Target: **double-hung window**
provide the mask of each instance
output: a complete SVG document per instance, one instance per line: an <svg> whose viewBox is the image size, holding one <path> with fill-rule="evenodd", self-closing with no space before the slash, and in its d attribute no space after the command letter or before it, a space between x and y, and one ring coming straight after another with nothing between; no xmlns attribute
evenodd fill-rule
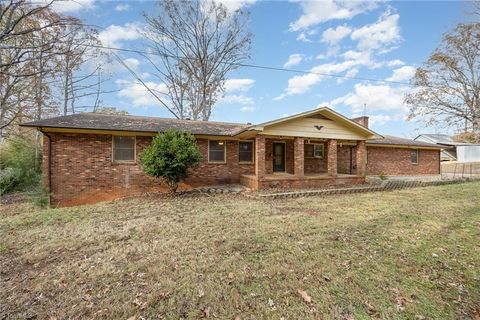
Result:
<svg viewBox="0 0 480 320"><path fill-rule="evenodd" d="M323 159L324 157L324 145L322 144L305 144L304 149L305 158L318 158Z"/></svg>
<svg viewBox="0 0 480 320"><path fill-rule="evenodd" d="M209 162L214 163L225 163L226 159L226 141L220 140L209 140L208 159Z"/></svg>
<svg viewBox="0 0 480 320"><path fill-rule="evenodd" d="M135 144L136 138L131 136L113 136L113 162L135 162Z"/></svg>
<svg viewBox="0 0 480 320"><path fill-rule="evenodd" d="M253 152L254 148L253 145L253 141L240 141L239 144L239 162L242 163L251 163L255 160L253 160L254 155Z"/></svg>
<svg viewBox="0 0 480 320"><path fill-rule="evenodd" d="M419 154L418 149L414 149L416 150L411 150L411 163L414 164L418 164L418 160Z"/></svg>

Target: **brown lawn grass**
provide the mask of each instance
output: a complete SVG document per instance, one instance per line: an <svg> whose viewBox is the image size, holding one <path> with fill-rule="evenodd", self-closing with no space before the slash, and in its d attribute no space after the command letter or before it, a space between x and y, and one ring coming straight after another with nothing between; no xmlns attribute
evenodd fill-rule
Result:
<svg viewBox="0 0 480 320"><path fill-rule="evenodd" d="M176 319L182 318L255 319L453 319L480 318L480 182L464 184L404 190L394 192L262 201L236 196L225 196L167 199L139 198L72 208L42 210L27 204L3 205L0 218L0 318L128 318L132 317Z"/></svg>

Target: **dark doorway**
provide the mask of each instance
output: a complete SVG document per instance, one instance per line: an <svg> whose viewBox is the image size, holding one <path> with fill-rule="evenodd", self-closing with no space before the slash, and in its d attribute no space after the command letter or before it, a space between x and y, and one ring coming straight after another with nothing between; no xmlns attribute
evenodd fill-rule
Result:
<svg viewBox="0 0 480 320"><path fill-rule="evenodd" d="M285 167L286 155L285 150L286 152L285 143L273 143L273 172L285 172Z"/></svg>

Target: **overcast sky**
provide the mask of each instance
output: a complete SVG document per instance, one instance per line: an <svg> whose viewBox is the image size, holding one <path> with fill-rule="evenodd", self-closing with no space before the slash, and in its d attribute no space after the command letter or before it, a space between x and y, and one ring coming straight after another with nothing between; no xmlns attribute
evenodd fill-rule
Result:
<svg viewBox="0 0 480 320"><path fill-rule="evenodd" d="M239 1L224 1L230 10L246 5L251 12L250 29L254 36L250 64L311 71L356 77L408 82L416 67L420 66L439 43L443 33L453 28L458 23L472 18L467 14L469 7L468 3L456 1L424 2L411 1L393 2L356 1L352 2L326 1L265 1L243 0ZM363 107L366 103L372 129L382 133L414 138L418 132L438 132L443 130L425 127L413 122L406 122L405 117L408 111L402 102L404 93L410 90L408 86L322 76L313 74L301 75L289 72L243 68L229 75L226 95L215 107L211 120L257 123L323 106L329 106L349 117L363 114ZM78 0L57 5L56 10L81 18L86 22L101 27L100 39L107 46L142 50L144 42L140 32L144 23L142 12L155 13L157 5L152 1L111 1ZM114 74L106 87L120 91L104 96L104 103L137 115L170 116L119 63L107 67ZM153 69L139 54L120 52L122 59L153 87L161 90L163 85L159 79L152 76Z"/></svg>

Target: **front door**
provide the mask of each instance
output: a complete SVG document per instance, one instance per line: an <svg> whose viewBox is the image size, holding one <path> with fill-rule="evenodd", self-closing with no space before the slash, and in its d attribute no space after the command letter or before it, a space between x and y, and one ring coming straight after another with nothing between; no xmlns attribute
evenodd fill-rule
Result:
<svg viewBox="0 0 480 320"><path fill-rule="evenodd" d="M273 172L285 172L285 143L273 143Z"/></svg>

